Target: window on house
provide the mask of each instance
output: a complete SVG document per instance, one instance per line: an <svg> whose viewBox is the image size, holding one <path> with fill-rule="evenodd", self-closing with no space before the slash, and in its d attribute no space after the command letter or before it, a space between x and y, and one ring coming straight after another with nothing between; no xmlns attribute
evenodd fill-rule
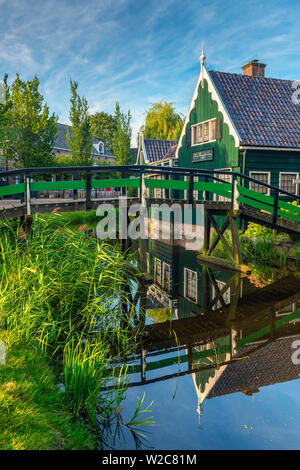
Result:
<svg viewBox="0 0 300 470"><path fill-rule="evenodd" d="M211 119L213 120L206 121L192 126L192 134L191 132L192 140L192 145L197 145L208 142L216 140L216 119Z"/></svg>
<svg viewBox="0 0 300 470"><path fill-rule="evenodd" d="M160 188L155 188L154 191L154 197L157 199L161 199L162 197L162 189ZM159 176L155 176L154 179L160 180L162 178Z"/></svg>
<svg viewBox="0 0 300 470"><path fill-rule="evenodd" d="M249 172L249 176L262 182L268 184L270 184L270 172ZM249 189L253 190L260 193L268 195L270 194L270 188L267 187L255 182L250 181L249 184Z"/></svg>
<svg viewBox="0 0 300 470"><path fill-rule="evenodd" d="M232 183L232 176L230 173L226 174L219 174L217 173L213 175L217 178L219 178L224 181L228 183ZM218 195L219 194L214 194L214 200L219 202L223 201L222 202L230 201L231 199L224 196ZM221 170L231 172L231 168L225 168L223 169L219 169ZM213 181L216 183L219 181L215 180ZM222 182L219 183L222 184Z"/></svg>
<svg viewBox="0 0 300 470"><path fill-rule="evenodd" d="M170 287L171 271L170 265L167 263L163 262L163 287L168 291L170 291Z"/></svg>
<svg viewBox="0 0 300 470"><path fill-rule="evenodd" d="M100 155L104 155L104 144L101 142L99 142L99 153Z"/></svg>
<svg viewBox="0 0 300 470"><path fill-rule="evenodd" d="M161 260L157 258L155 258L154 263L154 280L157 284L161 285Z"/></svg>
<svg viewBox="0 0 300 470"><path fill-rule="evenodd" d="M197 272L191 270L187 268L184 268L184 296L188 299L196 303L197 301Z"/></svg>
<svg viewBox="0 0 300 470"><path fill-rule="evenodd" d="M298 173L291 172L289 173L285 172L281 172L279 175L279 185L282 190L289 192L293 194L297 194L297 185L294 181L299 177Z"/></svg>

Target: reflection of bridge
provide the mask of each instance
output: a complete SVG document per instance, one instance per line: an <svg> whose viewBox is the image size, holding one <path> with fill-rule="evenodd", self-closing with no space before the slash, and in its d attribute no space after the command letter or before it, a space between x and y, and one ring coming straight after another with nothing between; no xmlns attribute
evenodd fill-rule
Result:
<svg viewBox="0 0 300 470"><path fill-rule="evenodd" d="M219 290L212 272L205 267L203 273L206 278L204 285L208 293L204 298L205 305L202 309L202 314L146 326L142 334L142 341L141 354L139 358L140 363L129 367L128 373L140 373L140 380L136 382L130 382L130 386L143 385L189 374L195 374L209 371L210 385L214 386L216 377L215 369L219 369L218 378L225 367L236 362L238 357L240 362L245 347L247 347L247 357L281 338L292 337L300 334L300 311L295 309L300 299L300 280L291 275L266 287L241 297L240 281L241 277L237 274L231 277L223 288ZM187 364L186 370L167 374L161 374L155 378L147 379L147 372L162 370L167 367L177 365L179 361L181 365ZM227 289L231 289L231 301L227 304L223 303ZM214 295L210 298L209 282L214 288ZM162 358L165 353L172 354L172 357ZM206 395L210 390L206 387ZM187 352L182 356L182 351Z"/></svg>
<svg viewBox="0 0 300 470"><path fill-rule="evenodd" d="M229 330L239 331L239 335L243 333L248 334L247 325L252 321L259 329L269 323L271 316L285 307L300 300L300 279L293 276L289 276L243 297L239 297L241 277L237 274L232 277L221 290L208 267L202 273L206 278L206 283L211 282L214 287L216 294L213 299L209 299L205 296L205 304L202 310L202 315L179 319L171 322L167 322L146 326L143 335L144 339L143 344L146 350L157 350L163 348L174 347L179 344L207 342L211 341L218 337L228 334ZM227 306L224 302L224 293L233 286L232 300ZM222 308L213 309L220 302Z"/></svg>

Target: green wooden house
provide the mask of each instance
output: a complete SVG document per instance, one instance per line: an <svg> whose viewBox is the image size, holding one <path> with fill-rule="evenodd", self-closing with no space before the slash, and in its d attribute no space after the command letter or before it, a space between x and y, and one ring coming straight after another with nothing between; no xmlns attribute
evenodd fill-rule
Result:
<svg viewBox="0 0 300 470"><path fill-rule="evenodd" d="M265 78L265 65L255 60L242 67L244 73L238 74L211 71L207 71L204 64L205 57L202 52L200 74L196 85L176 151L179 167L236 171L287 191L294 194L299 194L299 187L296 181L299 177L300 169L300 99L298 104L296 97L295 82L279 79ZM270 189L250 181L249 188L270 195ZM222 178L231 181L229 174ZM221 196L215 195L216 200L222 200Z"/></svg>

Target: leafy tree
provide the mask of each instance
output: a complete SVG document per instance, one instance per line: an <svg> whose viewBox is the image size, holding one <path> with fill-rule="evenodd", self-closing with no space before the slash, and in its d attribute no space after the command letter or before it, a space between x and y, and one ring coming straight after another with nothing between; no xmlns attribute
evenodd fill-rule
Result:
<svg viewBox="0 0 300 470"><path fill-rule="evenodd" d="M25 82L21 80L18 73L10 89L7 84L7 76L5 76L4 81L6 89L6 104L1 106L1 123L0 144L4 156L8 159L14 162L18 168L30 167L55 166L55 157L52 151L57 130L57 117L55 114L49 115L49 109L42 96L39 91L39 80L35 75L33 80Z"/></svg>
<svg viewBox="0 0 300 470"><path fill-rule="evenodd" d="M146 112L146 117L144 129L144 137L150 139L172 140L176 140L179 138L184 122L184 121L181 115L175 111L174 104L175 103L163 101L157 103L153 103L150 108Z"/></svg>
<svg viewBox="0 0 300 470"><path fill-rule="evenodd" d="M125 165L131 163L131 156L130 145L132 133L132 130L130 125L131 121L131 115L129 109L127 114L121 113L119 104L117 101L116 106L115 114L114 118L116 122L116 130L113 137L112 144L112 151L116 158L116 165Z"/></svg>
<svg viewBox="0 0 300 470"><path fill-rule="evenodd" d="M92 165L93 161L91 154L92 148L92 141L90 117L88 113L88 105L87 101L83 96L82 98L77 94L78 82L70 80L70 86L71 94L70 103L71 103L69 116L72 126L72 131L71 133L68 127L66 137L68 145L70 148L73 162L75 166L87 166Z"/></svg>
<svg viewBox="0 0 300 470"><path fill-rule="evenodd" d="M98 140L103 142L106 148L112 151L112 145L114 134L117 129L117 124L115 118L110 114L103 112L99 112L91 116L91 131L93 136Z"/></svg>

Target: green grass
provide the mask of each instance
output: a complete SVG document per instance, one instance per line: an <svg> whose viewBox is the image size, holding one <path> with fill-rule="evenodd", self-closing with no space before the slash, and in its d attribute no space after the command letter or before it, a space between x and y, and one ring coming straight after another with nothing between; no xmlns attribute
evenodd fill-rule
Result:
<svg viewBox="0 0 300 470"><path fill-rule="evenodd" d="M0 225L0 327L18 344L23 344L25 357L23 367L30 370L33 376L39 373L39 360L31 360L30 353L46 355L63 379L65 383L64 406L75 419L84 419L92 427L96 427L97 416L104 422L111 421L111 416L119 416L126 385L123 378L117 377L115 390L102 396L100 389L108 380L105 370L112 358L120 364L126 364L126 357L136 351L138 334L140 330L128 285L128 280L139 282L139 276L133 272L134 254L122 254L117 246L86 237L81 231L70 228L63 215L53 214L47 217L36 216L33 221L31 238L26 239L21 227L14 222L5 222ZM44 394L37 386L35 395L24 395L25 414L31 409L33 422L39 421L39 400L48 401L48 390ZM45 427L44 445L54 445L55 432ZM25 420L23 430L21 423L15 438L21 441L27 425ZM20 390L24 379L23 370L16 368L16 378L20 376ZM14 443L7 437L4 442L19 449L19 442ZM17 398L10 413L17 414ZM28 439L24 446L36 445ZM122 309L125 303L128 307L126 315ZM61 409L58 404L58 417ZM36 387L28 386L31 391Z"/></svg>
<svg viewBox="0 0 300 470"><path fill-rule="evenodd" d="M55 384L55 377L46 360L45 354L31 342L29 343L23 340L15 341L14 334L1 331L0 339L5 342L7 351L7 362L5 366L0 366L0 450L17 450L88 449L96 448L96 440L95 435L79 422L74 420L65 405L63 396Z"/></svg>
<svg viewBox="0 0 300 470"><path fill-rule="evenodd" d="M68 224L69 227L76 227L81 226L85 224L87 229L95 229L98 222L99 222L100 218L98 215L97 217L95 209L90 211L65 212L60 213L60 219L61 223L65 225ZM40 217L46 220L54 216L50 215L43 215Z"/></svg>

